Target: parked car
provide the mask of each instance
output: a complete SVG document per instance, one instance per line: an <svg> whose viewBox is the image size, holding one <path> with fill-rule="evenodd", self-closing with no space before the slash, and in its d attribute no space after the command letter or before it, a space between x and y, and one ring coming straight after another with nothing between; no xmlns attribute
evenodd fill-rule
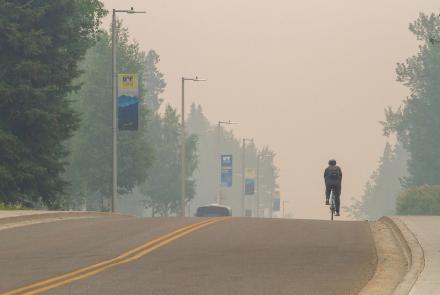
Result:
<svg viewBox="0 0 440 295"><path fill-rule="evenodd" d="M198 217L214 217L227 216L231 216L232 214L231 208L227 206L216 204L209 204L211 205L202 206L197 209L195 216Z"/></svg>

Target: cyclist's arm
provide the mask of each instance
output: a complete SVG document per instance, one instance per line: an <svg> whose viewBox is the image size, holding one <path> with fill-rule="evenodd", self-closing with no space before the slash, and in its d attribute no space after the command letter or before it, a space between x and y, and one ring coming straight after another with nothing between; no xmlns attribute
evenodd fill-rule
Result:
<svg viewBox="0 0 440 295"><path fill-rule="evenodd" d="M325 169L324 174L324 179L326 182L327 178L327 175L328 169Z"/></svg>

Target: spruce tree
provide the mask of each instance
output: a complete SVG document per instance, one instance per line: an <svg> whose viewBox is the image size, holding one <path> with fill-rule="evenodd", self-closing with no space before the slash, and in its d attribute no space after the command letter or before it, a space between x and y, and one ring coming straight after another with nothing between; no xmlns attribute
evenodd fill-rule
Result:
<svg viewBox="0 0 440 295"><path fill-rule="evenodd" d="M64 171L66 150L63 144L78 126L78 117L72 109L70 101L65 97L79 87L72 82L80 75L78 63L93 43L100 24L100 20L106 13L101 2L97 0L54 0L40 1L18 0L0 0L0 167L0 202L34 205L41 202L50 207L58 207L65 184L60 175Z"/></svg>
<svg viewBox="0 0 440 295"><path fill-rule="evenodd" d="M440 18L434 14L429 15L421 14L419 18L410 25L410 30L422 44L417 55L410 57L403 63L397 65L397 80L409 88L411 94L406 100L401 108L395 111L388 109L386 113L386 121L384 125L385 134L397 133L399 140L410 154L408 170L409 175L405 182L407 187L428 184L440 184L440 178L440 133Z"/></svg>

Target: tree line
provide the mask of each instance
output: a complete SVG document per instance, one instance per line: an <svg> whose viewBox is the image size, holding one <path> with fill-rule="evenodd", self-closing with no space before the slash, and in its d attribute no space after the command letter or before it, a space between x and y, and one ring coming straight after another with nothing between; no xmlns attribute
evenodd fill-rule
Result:
<svg viewBox="0 0 440 295"><path fill-rule="evenodd" d="M0 203L55 209L94 210L108 210L111 195L112 143L112 117L111 32L101 28L101 20L107 13L102 3L96 0L56 0L40 2L30 1L0 1L0 36L3 40L0 46L0 130ZM120 131L118 137L118 204L122 210L128 204L151 209L153 215L169 215L177 212L180 200L180 130L179 115L176 109L164 103L162 96L167 84L164 75L158 69L160 55L153 50L145 53L136 42L131 42L127 29L119 22L117 28L117 71L138 74L140 87L139 131ZM215 165L206 165L205 161L215 161L215 156L208 160L210 146L205 143L213 139L207 135L211 128L208 119L200 112L204 122L194 122L194 106L189 117L190 135L186 137L187 185L187 204L196 197L204 202L211 201L204 193L205 176L216 172ZM238 151L241 147L231 133L222 133L225 142L230 140ZM272 184L275 188L277 175L273 174ZM197 132L196 128L207 128L201 133ZM215 175L208 183L216 182ZM273 173L277 169L272 163Z"/></svg>
<svg viewBox="0 0 440 295"><path fill-rule="evenodd" d="M217 194L220 193L220 202L231 207L234 215L240 215L242 210L242 192L243 188L242 177L242 166L255 170L255 191L253 195L245 196L245 210L248 210L253 216L257 216L256 209L258 195L260 200L260 216L263 216L265 210L267 217L272 207L272 201L279 192L279 187L278 183L279 171L274 162L276 154L269 146L258 147L254 141L247 141L245 148L245 157L243 160L243 143L241 138L237 138L231 130L233 127L218 126L218 124L212 124L205 115L201 106L193 104L191 107L188 122L188 128L191 133L197 136L199 145L199 166L194 176L197 180L196 195L192 201L189 210L197 208L199 206L217 202ZM220 155L232 155L233 161L233 170L232 187L228 188L219 187L219 176L217 172Z"/></svg>
<svg viewBox="0 0 440 295"><path fill-rule="evenodd" d="M77 81L81 73L79 62L94 43L99 32L102 18L107 13L99 0L6 1L2 0L0 4L0 85L0 203L24 203L30 205L42 203L51 208L59 206L59 200L63 194L66 183L62 176L65 170L65 158L68 152L65 143L79 126L79 114L73 110L72 102L68 98L68 94L79 89L80 85Z"/></svg>
<svg viewBox="0 0 440 295"><path fill-rule="evenodd" d="M397 80L409 89L410 94L399 108L395 109L389 108L385 109L385 119L383 123L384 136L396 135L397 143L393 151L388 144L385 150L378 169L367 184L362 198L349 209L353 216L359 218L373 218L388 214L440 214L440 113L440 19L438 15L421 13L418 19L409 25L409 29L420 43L417 54L408 58L405 62L398 63L396 69Z"/></svg>

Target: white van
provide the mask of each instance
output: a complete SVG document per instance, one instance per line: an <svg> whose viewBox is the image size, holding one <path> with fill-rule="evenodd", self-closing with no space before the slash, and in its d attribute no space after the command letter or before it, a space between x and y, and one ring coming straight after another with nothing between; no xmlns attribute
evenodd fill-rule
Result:
<svg viewBox="0 0 440 295"><path fill-rule="evenodd" d="M232 215L232 211L230 207L222 205L216 204L209 204L211 205L202 206L197 209L195 216L198 217L215 217L226 216L230 216Z"/></svg>

